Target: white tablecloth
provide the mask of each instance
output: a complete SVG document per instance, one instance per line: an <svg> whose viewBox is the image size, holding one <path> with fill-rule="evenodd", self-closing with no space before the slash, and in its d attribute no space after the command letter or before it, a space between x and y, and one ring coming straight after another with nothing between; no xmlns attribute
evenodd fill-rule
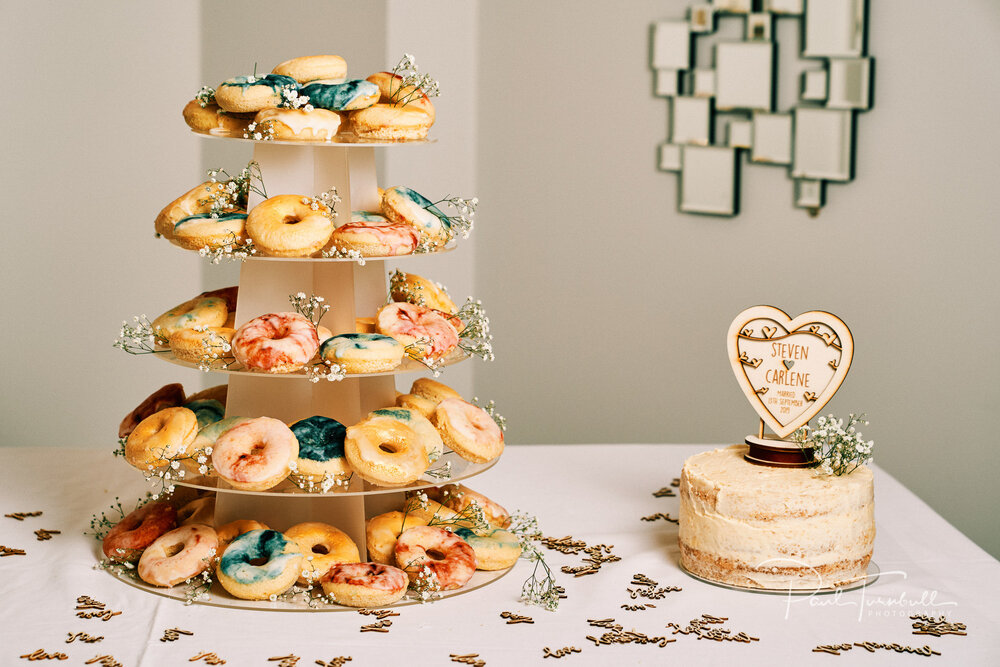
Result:
<svg viewBox="0 0 1000 667"><path fill-rule="evenodd" d="M133 588L94 568L97 541L83 535L93 514L107 508L117 495L131 503L146 491L141 475L103 451L60 448L0 448L0 513L43 511L44 515L19 521L0 516L0 545L23 549L27 555L0 557L0 665L28 664L21 656L37 651L65 653L69 660L43 664L80 664L107 654L123 665L182 665L203 652L213 652L229 665L279 665L268 658L295 655L300 667L350 655L350 665L388 664L453 665L449 656L475 654L488 665L567 664L583 665L688 663L702 665L831 664L837 657L812 651L816 646L864 641L938 650L929 665L1000 665L1000 637L993 622L1000 597L1000 565L886 473L875 469L877 535L873 557L883 573L869 588L837 595L792 597L732 591L693 580L678 569L677 525L663 521L644 522L639 518L661 512L677 517L678 498L651 495L679 475L684 458L709 447L684 445L509 446L498 466L468 484L507 506L536 514L545 535L609 544L622 561L605 564L597 574L575 578L561 573L558 580L568 594L556 613L518 603L519 591L532 566L523 560L505 578L478 591L429 604L401 608L388 633L359 632L375 618L351 612L253 612L184 604ZM760 639L751 643L719 642L671 632L668 622L683 627L704 613L729 619L719 626ZM600 637L607 630L589 625L587 619L607 619L651 637L664 636L678 640L661 648L655 644L597 645L586 636ZM662 586L681 586L643 611L626 611L621 605L638 604L626 592L635 573L645 574ZM968 626L968 636L912 635L910 615L944 616ZM858 646L838 658L856 664L921 663L929 658L877 648L873 654ZM77 618L76 599L86 595L121 613L107 621ZM581 557L544 550L553 569L581 564ZM105 637L98 643L65 642L70 634L80 632ZM504 610L534 618L534 624L505 624ZM546 646L553 651L572 646L581 650L559 659L543 658ZM171 642L159 641L169 627L194 632ZM37 529L61 530L48 541L36 540Z"/></svg>

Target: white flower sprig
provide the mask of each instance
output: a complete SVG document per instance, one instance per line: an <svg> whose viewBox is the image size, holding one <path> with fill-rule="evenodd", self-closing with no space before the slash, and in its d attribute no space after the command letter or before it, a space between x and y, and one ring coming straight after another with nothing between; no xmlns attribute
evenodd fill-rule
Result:
<svg viewBox="0 0 1000 667"><path fill-rule="evenodd" d="M237 175L232 176L226 170L221 168L208 170L207 174L212 185L206 186L209 196L205 199L199 200L199 204L210 204L210 214L215 218L235 210L246 210L249 192L253 192L265 199L268 199L259 163L251 160ZM220 187L213 184L220 184Z"/></svg>
<svg viewBox="0 0 1000 667"><path fill-rule="evenodd" d="M305 368L308 380L313 383L317 383L321 380L334 381L341 381L347 376L343 366L327 360L324 360Z"/></svg>
<svg viewBox="0 0 1000 667"><path fill-rule="evenodd" d="M793 436L801 448L813 447L815 460L819 463L814 469L817 475L833 475L837 476L849 474L859 467L872 461L873 440L865 441L855 425L861 424L868 425L868 421L864 419L865 415L856 415L851 413L845 429L843 419L836 419L833 414L817 418L817 427L814 431L807 425L797 430Z"/></svg>
<svg viewBox="0 0 1000 667"><path fill-rule="evenodd" d="M302 204L307 206L314 211L318 211L323 207L324 213L330 220L336 219L339 215L336 209L336 205L342 201L335 186L330 189L314 197L304 197L300 200Z"/></svg>
<svg viewBox="0 0 1000 667"><path fill-rule="evenodd" d="M157 349L157 346L164 347L168 346L168 340L159 331L155 331L145 314L133 317L134 325L123 320L118 339L114 341L113 346L130 354L136 355L167 352L167 349Z"/></svg>
<svg viewBox="0 0 1000 667"><path fill-rule="evenodd" d="M399 77L398 83L390 87L389 99L392 104L403 106L418 98L422 94L429 98L440 96L440 85L438 81L428 74L420 74L414 56L410 54L405 54L394 67L392 73Z"/></svg>
<svg viewBox="0 0 1000 667"><path fill-rule="evenodd" d="M210 105L216 103L215 97L216 89L206 86L202 86L199 92L195 95L195 99L202 108L205 108Z"/></svg>
<svg viewBox="0 0 1000 667"><path fill-rule="evenodd" d="M196 602L202 602L208 600L210 596L209 592L213 583L213 578L212 574L215 570L219 560L216 556L216 550L212 549L210 553L203 561L207 563L207 566L200 574L185 580L185 590L184 588L185 599L184 604L188 606Z"/></svg>
<svg viewBox="0 0 1000 667"><path fill-rule="evenodd" d="M473 230L475 213L479 202L478 197L467 199L456 197L447 197L424 207L424 208L439 218L448 230L449 234L449 240L454 239L457 234L461 234L463 239L467 239ZM443 204L449 205L457 211L456 215L446 215L438 206Z"/></svg>
<svg viewBox="0 0 1000 667"><path fill-rule="evenodd" d="M537 540L542 536L536 517L520 512L515 512L512 516L507 530L517 536L522 550L521 557L535 563L532 573L522 586L521 602L541 607L549 611L554 611L559 607L560 589L557 585L553 574L537 544Z"/></svg>
<svg viewBox="0 0 1000 667"><path fill-rule="evenodd" d="M341 473L336 474L330 473L325 473L319 481L315 481L310 477L297 473L289 475L289 480L300 489L308 493L326 493L331 489L335 487L342 487L345 491L349 486L354 473L347 474Z"/></svg>
<svg viewBox="0 0 1000 667"><path fill-rule="evenodd" d="M293 307L294 311L298 313L310 321L314 327L318 327L322 319L330 309L329 305L325 303L325 299L321 296L311 295L307 296L304 292L289 295L289 300Z"/></svg>
<svg viewBox="0 0 1000 667"><path fill-rule="evenodd" d="M218 264L224 259L228 261L245 261L248 257L255 256L257 252L252 239L248 239L243 243L235 234L230 233L225 241L217 246L211 247L205 246L198 250L200 256L208 258L211 264Z"/></svg>
<svg viewBox="0 0 1000 667"><path fill-rule="evenodd" d="M215 370L226 370L237 361L231 353L232 349L231 342L224 337L204 326L195 326L193 330L208 334L200 340L204 350L198 363L198 369L206 373Z"/></svg>
<svg viewBox="0 0 1000 667"><path fill-rule="evenodd" d="M407 357L419 363L433 372L433 377L439 377L441 373L441 368L443 364L443 359L439 358L428 358L422 354L425 347L431 345L432 341L426 337L422 337L404 347L404 352Z"/></svg>
<svg viewBox="0 0 1000 667"><path fill-rule="evenodd" d="M494 421L501 430L505 432L507 427L506 422L508 420L497 412L494 401L490 400L486 405L480 405L478 397L473 397L471 402L478 407L481 407Z"/></svg>
<svg viewBox="0 0 1000 667"><path fill-rule="evenodd" d="M477 356L486 361L493 361L495 357L492 343L493 337L490 331L489 319L486 315L481 301L469 297L466 302L459 310L456 315L465 325L459 335L459 347L471 356Z"/></svg>
<svg viewBox="0 0 1000 667"><path fill-rule="evenodd" d="M264 120L259 123L255 121L249 124L243 133L243 138L248 139L253 139L259 141L272 141L275 137L275 132L274 125L272 120Z"/></svg>
<svg viewBox="0 0 1000 667"><path fill-rule="evenodd" d="M331 249L322 251L321 256L324 258L350 259L358 262L359 266L363 266L366 264L366 260L359 251L354 249L342 250L336 247L332 247Z"/></svg>
<svg viewBox="0 0 1000 667"><path fill-rule="evenodd" d="M280 89L281 100L277 107L287 109L299 109L306 112L311 112L314 108L308 96L300 95L296 87L292 86L285 86Z"/></svg>
<svg viewBox="0 0 1000 667"><path fill-rule="evenodd" d="M132 510L126 512L121 502L119 497L116 496L113 504L99 515L93 514L90 523L90 529L83 534L92 534L98 541L102 541L109 531L129 513L138 509L147 503L152 499L150 493L147 493L145 497L139 498Z"/></svg>
<svg viewBox="0 0 1000 667"><path fill-rule="evenodd" d="M430 468L425 470L425 474L432 478L442 480L450 479L452 475L452 462L447 460L444 464L436 468Z"/></svg>

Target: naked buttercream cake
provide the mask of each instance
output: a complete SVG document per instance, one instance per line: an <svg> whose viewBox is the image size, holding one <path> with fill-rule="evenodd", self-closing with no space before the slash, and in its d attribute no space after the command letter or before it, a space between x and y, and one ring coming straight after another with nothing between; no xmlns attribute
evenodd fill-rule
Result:
<svg viewBox="0 0 1000 667"><path fill-rule="evenodd" d="M845 476L817 476L811 468L785 468L756 465L743 459L748 446L736 445L692 456L684 463L680 484L679 540L682 566L693 574L720 583L765 589L809 589L834 587L865 578L875 537L872 471L863 465Z"/></svg>

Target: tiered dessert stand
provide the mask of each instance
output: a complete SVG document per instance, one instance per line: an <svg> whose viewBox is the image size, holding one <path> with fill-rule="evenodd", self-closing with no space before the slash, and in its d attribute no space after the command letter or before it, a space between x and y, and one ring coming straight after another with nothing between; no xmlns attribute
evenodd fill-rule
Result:
<svg viewBox="0 0 1000 667"><path fill-rule="evenodd" d="M325 493L305 492L288 480L267 491L240 491L216 477L188 477L174 482L179 486L216 492L215 519L216 526L240 519L256 519L280 531L303 521L318 521L336 526L352 538L366 561L365 521L373 516L403 507L406 491L467 479L488 469L497 461L473 465L449 451L432 465L436 468L450 462L450 475L442 479L427 475L403 489L376 487L354 475L348 486L336 486ZM250 256L241 264L236 319L238 325L265 313L290 311L289 296L300 292L323 297L330 308L322 323L335 334L356 331L356 317L372 317L385 302L388 288L384 260L408 257L352 259L338 258L283 258ZM289 424L314 415L328 416L348 426L362 420L370 411L395 405L395 375L425 369L420 363L404 358L404 364L392 372L350 375L341 380L311 382L304 373L282 374L219 370L228 374L227 416L272 417ZM330 142L254 141L253 159L259 164L268 196L291 194L310 196L335 187L342 201L337 205L338 223L349 222L352 210L379 211L380 205L375 166L375 148L400 145L347 138ZM216 584L205 604L252 609L301 610L350 610L346 607L277 601L256 602L234 599ZM461 594L497 580L510 570L477 572L465 587L442 595ZM118 575L124 581L155 593L178 599L187 597L182 585L171 589L152 587L133 577ZM445 366L468 358L463 354L453 354L443 362ZM251 190L248 211L263 199ZM167 354L155 355L181 365L192 366ZM241 141L253 141L230 135L206 135ZM415 603L416 599L404 598L399 604Z"/></svg>

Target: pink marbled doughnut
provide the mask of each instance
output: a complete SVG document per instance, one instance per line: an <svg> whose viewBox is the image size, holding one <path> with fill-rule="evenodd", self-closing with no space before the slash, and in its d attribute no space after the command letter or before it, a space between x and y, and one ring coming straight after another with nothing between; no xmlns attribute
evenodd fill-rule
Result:
<svg viewBox="0 0 1000 667"><path fill-rule="evenodd" d="M235 358L248 369L276 373L286 373L293 372L301 368L313 358L319 348L319 341L315 326L306 318L298 313L283 312L264 315L251 320L239 328L233 336L232 345Z"/></svg>
<svg viewBox="0 0 1000 667"><path fill-rule="evenodd" d="M275 486L287 477L290 472L290 464L298 458L299 449L298 440L289 427L279 420L268 417L261 417L238 424L219 436L212 450L212 463L216 473L233 487L242 490L266 490Z"/></svg>
<svg viewBox="0 0 1000 667"><path fill-rule="evenodd" d="M341 251L355 250L365 257L377 257L407 255L413 253L419 241L419 234L410 226L400 223L372 220L374 221L353 221L343 225L334 230L331 239L331 244Z"/></svg>
<svg viewBox="0 0 1000 667"><path fill-rule="evenodd" d="M409 580L403 571L393 566L371 562L334 564L320 580L324 592L340 604L355 607L375 607L387 605L402 598L408 587Z"/></svg>
<svg viewBox="0 0 1000 667"><path fill-rule="evenodd" d="M474 549L460 537L442 528L431 526L417 526L404 531L397 540L394 552L397 565L406 572L411 581L416 581L427 568L437 580L441 590L453 590L461 587L471 578L477 567L477 563Z"/></svg>
<svg viewBox="0 0 1000 667"><path fill-rule="evenodd" d="M376 318L376 329L378 333L390 336L401 342L405 346L411 346L408 351L418 356L436 359L444 357L458 345L458 332L438 311L423 306L402 302L396 302L387 305L380 309Z"/></svg>
<svg viewBox="0 0 1000 667"><path fill-rule="evenodd" d="M198 575L210 566L218 548L218 538L213 528L202 524L193 524L175 529L163 535L146 548L139 561L137 571L142 580L155 586L170 587Z"/></svg>

